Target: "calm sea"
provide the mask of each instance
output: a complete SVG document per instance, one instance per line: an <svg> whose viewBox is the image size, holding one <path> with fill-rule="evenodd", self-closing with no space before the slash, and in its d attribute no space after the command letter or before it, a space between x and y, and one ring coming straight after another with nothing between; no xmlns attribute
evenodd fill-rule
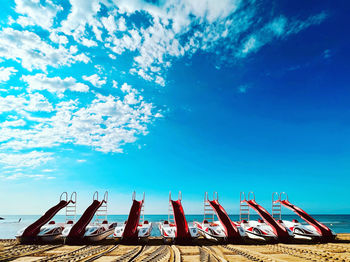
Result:
<svg viewBox="0 0 350 262"><path fill-rule="evenodd" d="M40 217L39 215L7 215L3 216L4 220L0 220L0 239L11 238L15 238L16 232L30 224ZM313 215L314 218L323 223L329 227L337 233L350 233L350 215ZM169 219L167 215L145 215L145 220L152 222L156 222ZM123 222L127 219L127 215L109 215L108 220L112 222ZM203 221L203 215L186 215L187 220L188 222L197 221ZM298 216L294 215L284 215L282 219L289 220L296 219L303 222ZM53 219L57 222L65 222L65 215L58 215ZM154 236L159 236L160 234L158 229L154 224L152 234ZM238 221L240 216L236 215L230 215L230 218L234 221ZM251 215L251 219L259 219L258 215Z"/></svg>

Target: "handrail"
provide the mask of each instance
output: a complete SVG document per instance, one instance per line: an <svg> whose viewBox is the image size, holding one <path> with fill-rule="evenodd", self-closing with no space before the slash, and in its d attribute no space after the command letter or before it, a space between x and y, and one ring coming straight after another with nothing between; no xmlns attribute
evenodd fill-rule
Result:
<svg viewBox="0 0 350 262"><path fill-rule="evenodd" d="M98 191L95 191L94 195L93 193L93 201L96 200L98 200ZM95 196L96 196L96 197L95 198Z"/></svg>
<svg viewBox="0 0 350 262"><path fill-rule="evenodd" d="M246 201L247 201L246 198L245 192L240 192L240 215L239 213L240 218L239 218L241 222L244 218L244 220L250 220L250 208ZM251 192L249 192L248 197L248 201L249 199Z"/></svg>
<svg viewBox="0 0 350 262"><path fill-rule="evenodd" d="M240 202L241 202L245 200L246 200L245 192L240 192ZM242 196L243 196L243 197L242 198Z"/></svg>
<svg viewBox="0 0 350 262"><path fill-rule="evenodd" d="M253 191L250 191L248 194L248 201L251 200L255 200L255 195ZM253 199L251 199L251 195L253 195Z"/></svg>
<svg viewBox="0 0 350 262"><path fill-rule="evenodd" d="M216 192L213 192L213 200L218 200L216 201L220 200L218 198L218 192L214 191Z"/></svg>
<svg viewBox="0 0 350 262"><path fill-rule="evenodd" d="M77 194L74 190L74 192L72 192L70 200L73 204L76 204L77 198Z"/></svg>
<svg viewBox="0 0 350 262"><path fill-rule="evenodd" d="M134 190L132 195L132 199L133 201L136 200L136 191ZM143 196L141 201L144 202L145 198L145 192L143 192Z"/></svg>
<svg viewBox="0 0 350 262"><path fill-rule="evenodd" d="M142 224L145 220L144 217L145 216L144 213L145 213L144 210L145 196L145 192L143 192L143 196L141 210L142 220Z"/></svg>
<svg viewBox="0 0 350 262"><path fill-rule="evenodd" d="M273 204L278 202L279 199L280 201L280 194L279 196L278 192L273 192L272 195L272 202ZM277 200L275 200L275 196L277 196Z"/></svg>
<svg viewBox="0 0 350 262"><path fill-rule="evenodd" d="M65 195L67 197L65 197L65 201L68 202L68 193L67 192L63 192L60 196L60 201L64 200L64 199L61 198Z"/></svg>
<svg viewBox="0 0 350 262"><path fill-rule="evenodd" d="M103 200L106 204L108 201L108 191L105 191L104 197Z"/></svg>
<svg viewBox="0 0 350 262"><path fill-rule="evenodd" d="M209 200L208 196L208 192L205 192L204 201L205 202Z"/></svg>
<svg viewBox="0 0 350 262"><path fill-rule="evenodd" d="M174 216L173 213L173 208L171 202L172 201L171 196L171 191L169 191L169 198L168 213L168 221L170 224L173 219L174 221L173 216Z"/></svg>
<svg viewBox="0 0 350 262"><path fill-rule="evenodd" d="M288 196L286 192L281 192L279 198L280 201L282 201L282 195L283 196L285 196L285 199L283 199L284 200L290 201L288 200Z"/></svg>
<svg viewBox="0 0 350 262"><path fill-rule="evenodd" d="M272 207L271 209L272 213L271 213L273 218L279 220L283 219L282 218L282 209L280 201L280 194L279 196L278 192L273 192L272 195ZM277 200L276 198L277 195Z"/></svg>
<svg viewBox="0 0 350 262"><path fill-rule="evenodd" d="M179 191L178 198L178 200L182 201L182 195L181 191Z"/></svg>
<svg viewBox="0 0 350 262"><path fill-rule="evenodd" d="M67 222L67 221L71 220L75 221L76 219L76 212L77 198L77 194L75 191L71 193L71 195L69 203L66 207L66 224Z"/></svg>

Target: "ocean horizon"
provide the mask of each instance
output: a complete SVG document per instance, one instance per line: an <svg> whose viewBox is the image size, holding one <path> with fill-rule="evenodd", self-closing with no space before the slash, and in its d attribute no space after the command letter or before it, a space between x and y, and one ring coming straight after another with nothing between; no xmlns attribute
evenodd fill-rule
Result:
<svg viewBox="0 0 350 262"><path fill-rule="evenodd" d="M15 238L16 233L21 229L26 227L38 219L42 215L2 215L1 217L5 219L0 221L0 239L11 239ZM311 214L315 219L329 227L336 233L350 233L350 214ZM154 214L152 215L145 215L144 218L149 221L153 223L169 219L167 214L160 214L156 215ZM111 222L123 222L127 219L128 215L115 215L111 214L107 216L107 220ZM186 220L190 223L194 221L203 221L203 214L192 214L190 215L186 215ZM297 215L291 214L285 214L287 215L282 215L282 219L287 220L297 219L300 223L307 224L301 219ZM65 221L65 215L56 215L53 220L57 223ZM160 232L154 224L151 236L160 236ZM232 221L239 221L239 215L233 215L229 215ZM253 214L249 217L253 220L259 219L258 215ZM76 221L77 221L81 215L76 215Z"/></svg>

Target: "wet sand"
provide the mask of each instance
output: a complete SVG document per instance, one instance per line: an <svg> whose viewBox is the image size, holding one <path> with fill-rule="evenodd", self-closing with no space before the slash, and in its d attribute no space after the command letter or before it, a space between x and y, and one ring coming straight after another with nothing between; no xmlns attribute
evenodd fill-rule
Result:
<svg viewBox="0 0 350 262"><path fill-rule="evenodd" d="M0 240L0 261L97 261L101 262L120 261L170 261L174 262L187 261L272 261L280 262L299 261L339 261L350 262L350 234L338 234L337 239L332 243L322 243L312 244L308 243L278 244L262 244L254 243L242 245L236 245L232 244L224 245L219 245L201 238L191 245L164 245L160 238L152 238L144 245L131 245L117 243L113 240L108 240L101 244L95 245L65 245L61 244L25 245L18 244L15 240Z"/></svg>

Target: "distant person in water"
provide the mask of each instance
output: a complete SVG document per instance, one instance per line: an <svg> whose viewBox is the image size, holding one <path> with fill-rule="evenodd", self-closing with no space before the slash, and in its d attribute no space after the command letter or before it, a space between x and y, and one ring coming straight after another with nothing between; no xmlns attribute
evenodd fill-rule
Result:
<svg viewBox="0 0 350 262"><path fill-rule="evenodd" d="M0 220L4 220L4 218L0 217Z"/></svg>
<svg viewBox="0 0 350 262"><path fill-rule="evenodd" d="M18 223L22 222L21 221L21 218L19 218Z"/></svg>

